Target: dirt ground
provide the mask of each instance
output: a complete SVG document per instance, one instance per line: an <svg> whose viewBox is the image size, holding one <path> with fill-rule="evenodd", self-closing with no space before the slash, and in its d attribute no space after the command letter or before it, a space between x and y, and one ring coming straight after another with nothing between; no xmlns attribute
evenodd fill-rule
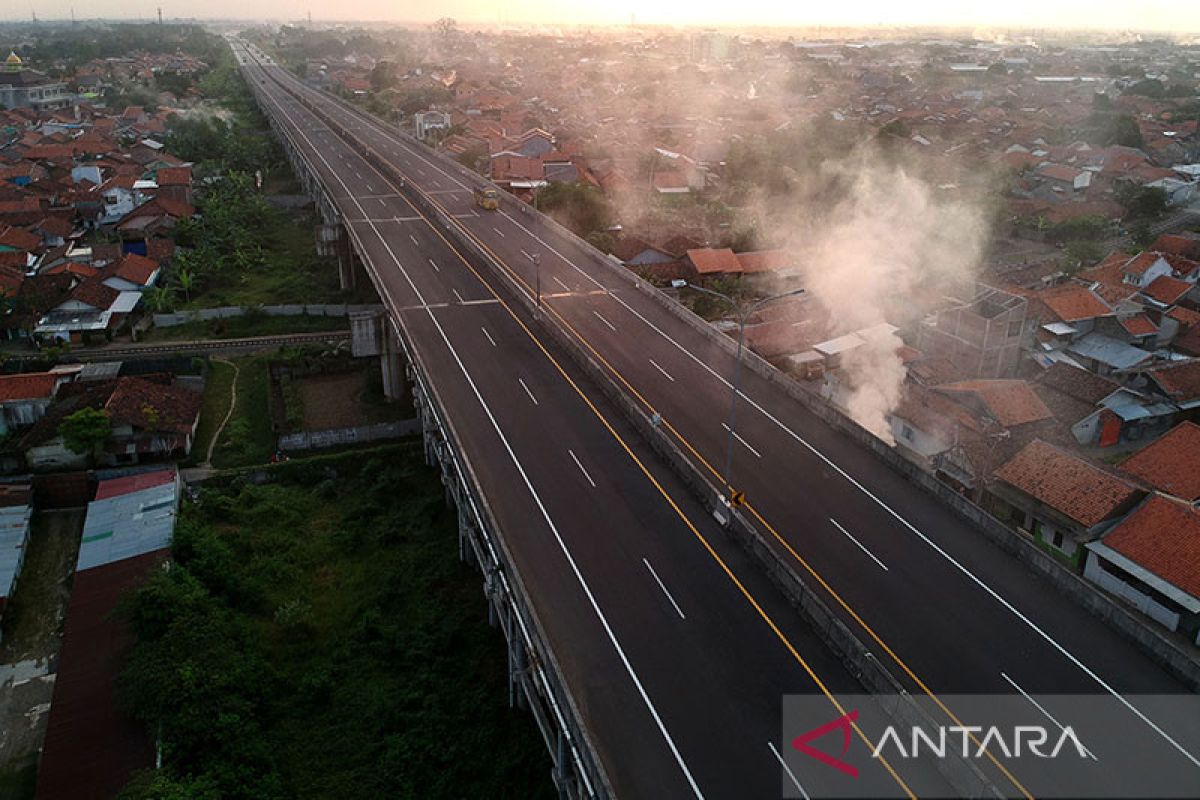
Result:
<svg viewBox="0 0 1200 800"><path fill-rule="evenodd" d="M0 645L0 800L11 800L31 796L31 784L44 734L54 682L57 656L61 643L61 631L84 518L83 510L40 512L33 516L29 549L11 601L3 616L3 641Z"/></svg>
<svg viewBox="0 0 1200 800"><path fill-rule="evenodd" d="M397 404L383 404L375 394L377 390L371 386L366 369L350 372L306 377L298 381L301 400L303 405L303 428L312 431L348 427L390 421L399 418Z"/></svg>

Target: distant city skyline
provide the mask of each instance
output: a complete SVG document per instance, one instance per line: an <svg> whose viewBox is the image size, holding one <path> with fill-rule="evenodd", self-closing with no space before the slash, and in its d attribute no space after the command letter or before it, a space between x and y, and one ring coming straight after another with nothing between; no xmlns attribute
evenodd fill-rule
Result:
<svg viewBox="0 0 1200 800"><path fill-rule="evenodd" d="M1181 3L1176 0L1150 0L1141 3L1089 2L1085 0L1016 0L984 7L947 0L929 0L905 5L884 0L861 0L857 3L814 7L810 5L781 5L775 0L748 0L735 4L713 0L648 0L624 6L620 4L584 5L553 0L508 0L498 3L475 0L452 0L434 5L411 2L391 3L380 0L347 0L298 3L288 0L261 0L253 5L230 0L211 0L201 6L161 2L164 19L190 18L203 11L202 19L300 19L310 13L315 20L430 22L445 15L465 23L621 24L670 24L683 26L800 27L946 26L960 28L1077 29L1126 31L1137 30L1188 33L1200 32L1200 4ZM19 0L7 7L0 18L10 21L29 20L34 13L42 20L77 18L154 19L161 4L143 0L97 0L87 3L64 0Z"/></svg>

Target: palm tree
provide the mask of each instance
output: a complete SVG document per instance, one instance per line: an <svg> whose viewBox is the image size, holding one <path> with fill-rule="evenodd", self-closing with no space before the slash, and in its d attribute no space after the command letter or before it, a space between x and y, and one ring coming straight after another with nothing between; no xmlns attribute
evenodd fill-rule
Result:
<svg viewBox="0 0 1200 800"><path fill-rule="evenodd" d="M175 274L175 278L176 282L185 295L185 302L190 302L190 292L196 285L197 278L195 273L189 267L180 267Z"/></svg>
<svg viewBox="0 0 1200 800"><path fill-rule="evenodd" d="M144 294L145 300L150 309L155 312L161 313L170 311L174 305L174 296L175 292L174 288L166 286L159 286L148 289Z"/></svg>

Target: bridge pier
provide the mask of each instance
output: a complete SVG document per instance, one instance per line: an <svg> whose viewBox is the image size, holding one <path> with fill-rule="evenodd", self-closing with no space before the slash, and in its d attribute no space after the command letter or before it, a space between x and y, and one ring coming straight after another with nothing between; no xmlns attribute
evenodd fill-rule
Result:
<svg viewBox="0 0 1200 800"><path fill-rule="evenodd" d="M352 354L356 357L379 356L383 393L390 402L405 398L409 385L403 348L390 324L385 319L384 312L379 310L350 313L352 333Z"/></svg>

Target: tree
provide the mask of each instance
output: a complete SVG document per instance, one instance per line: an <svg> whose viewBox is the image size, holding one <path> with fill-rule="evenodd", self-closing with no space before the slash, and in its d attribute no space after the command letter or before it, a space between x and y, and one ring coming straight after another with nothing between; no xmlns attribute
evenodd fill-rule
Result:
<svg viewBox="0 0 1200 800"><path fill-rule="evenodd" d="M1069 242L1065 250L1067 257L1067 271L1072 274L1082 268L1096 263L1103 255L1103 251L1099 243L1094 240L1081 239Z"/></svg>
<svg viewBox="0 0 1200 800"><path fill-rule="evenodd" d="M185 293L185 302L190 302L190 293L196 284L196 275L189 267L182 267L176 271L175 279L179 287Z"/></svg>
<svg viewBox="0 0 1200 800"><path fill-rule="evenodd" d="M1143 147L1144 141L1137 120L1129 114L1122 114L1112 118L1104 138L1104 145L1119 145L1136 148Z"/></svg>
<svg viewBox="0 0 1200 800"><path fill-rule="evenodd" d="M606 231L612 224L612 212L603 193L594 187L580 182L564 183L552 183L539 191L537 197L538 208L551 216L578 235L585 238L593 233Z"/></svg>
<svg viewBox="0 0 1200 800"><path fill-rule="evenodd" d="M106 411L90 408L84 408L64 418L58 428L58 433L62 438L67 449L76 454L86 454L94 458L98 453L100 448L109 438L112 432L111 421Z"/></svg>
<svg viewBox="0 0 1200 800"><path fill-rule="evenodd" d="M447 17L442 17L435 22L433 27L436 33L442 38L447 39L453 36L457 31L457 23L453 18Z"/></svg>
<svg viewBox="0 0 1200 800"><path fill-rule="evenodd" d="M170 311L174 306L174 295L175 291L173 287L165 286L156 286L150 288L145 291L144 296L147 304L151 311L158 313L165 313Z"/></svg>
<svg viewBox="0 0 1200 800"><path fill-rule="evenodd" d="M1133 219L1156 219L1164 214L1167 208L1168 200L1167 194L1163 189L1126 184L1117 188L1115 195L1117 200L1126 210L1128 216Z"/></svg>
<svg viewBox="0 0 1200 800"><path fill-rule="evenodd" d="M1126 93L1133 95L1143 96L1157 99L1165 96L1166 92L1166 87L1162 82L1156 79L1144 79L1134 84L1126 89Z"/></svg>

